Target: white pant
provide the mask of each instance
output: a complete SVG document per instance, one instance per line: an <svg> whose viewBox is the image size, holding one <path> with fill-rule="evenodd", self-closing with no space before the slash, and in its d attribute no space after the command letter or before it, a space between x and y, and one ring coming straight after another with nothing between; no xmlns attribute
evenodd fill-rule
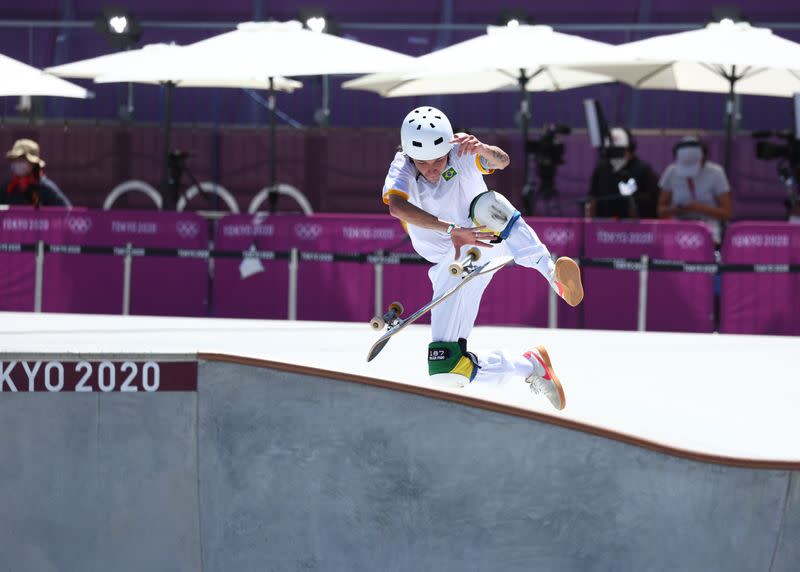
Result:
<svg viewBox="0 0 800 572"><path fill-rule="evenodd" d="M431 310L432 341L454 342L461 338L467 339L471 332L478 312L482 295L495 273L490 273L473 279L446 300ZM521 217L514 225L508 238L491 248L481 248L481 262L500 256L512 255L517 265L536 269L552 284L554 268L548 249L539 239L535 232ZM499 383L509 380L513 376L527 377L533 370L533 365L521 355L516 357L504 350L494 350L477 354L480 367L474 381L480 382ZM428 274L432 284L434 299L457 284L460 278L452 276L447 269L455 253L451 249L449 259L443 260L431 267Z"/></svg>

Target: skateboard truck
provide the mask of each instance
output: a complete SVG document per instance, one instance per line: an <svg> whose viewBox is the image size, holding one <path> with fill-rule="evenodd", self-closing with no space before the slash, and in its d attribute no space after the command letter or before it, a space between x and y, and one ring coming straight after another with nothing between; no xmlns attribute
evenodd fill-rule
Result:
<svg viewBox="0 0 800 572"><path fill-rule="evenodd" d="M380 330L388 325L390 327L395 325L404 310L403 305L399 302L395 301L390 304L387 312L380 316L375 316L370 322L370 326L375 330Z"/></svg>
<svg viewBox="0 0 800 572"><path fill-rule="evenodd" d="M474 263L480 259L481 253L479 249L474 247L469 249L461 260L451 263L448 269L450 274L454 276L458 276L464 273L464 271L474 266Z"/></svg>

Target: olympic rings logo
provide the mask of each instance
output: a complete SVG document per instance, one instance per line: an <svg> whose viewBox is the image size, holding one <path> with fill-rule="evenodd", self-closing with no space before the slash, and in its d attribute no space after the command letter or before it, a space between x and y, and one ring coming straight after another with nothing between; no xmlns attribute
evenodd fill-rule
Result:
<svg viewBox="0 0 800 572"><path fill-rule="evenodd" d="M194 238L199 234L199 230L198 226L196 222L186 221L178 221L176 224L176 229L179 235L183 238Z"/></svg>
<svg viewBox="0 0 800 572"><path fill-rule="evenodd" d="M675 242L683 249L697 249L702 247L704 241L701 234L694 232L680 232L675 235Z"/></svg>
<svg viewBox="0 0 800 572"><path fill-rule="evenodd" d="M86 234L90 229L92 225L91 219L87 217L68 217L66 220L66 224L68 228L72 233L79 234Z"/></svg>
<svg viewBox="0 0 800 572"><path fill-rule="evenodd" d="M297 223L294 227L295 236L302 240L313 240L318 238L322 232L322 225L316 224Z"/></svg>
<svg viewBox="0 0 800 572"><path fill-rule="evenodd" d="M571 229L563 227L551 227L544 231L545 244L564 245L573 241L575 237L575 232Z"/></svg>

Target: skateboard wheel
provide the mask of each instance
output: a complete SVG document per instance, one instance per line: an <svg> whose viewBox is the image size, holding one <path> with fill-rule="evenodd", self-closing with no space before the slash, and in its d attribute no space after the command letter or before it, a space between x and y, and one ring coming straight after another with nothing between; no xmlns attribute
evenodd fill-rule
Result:
<svg viewBox="0 0 800 572"><path fill-rule="evenodd" d="M474 248L470 248L467 252L467 256L471 257L473 262L475 262L479 260L481 256L481 252L479 249L472 247Z"/></svg>
<svg viewBox="0 0 800 572"><path fill-rule="evenodd" d="M404 310L404 308L402 304L398 301L395 301L390 304L389 309L390 311L394 310L397 317L403 314Z"/></svg>
<svg viewBox="0 0 800 572"><path fill-rule="evenodd" d="M454 276L457 276L463 273L464 269L463 265L459 262L455 262L450 264L449 269L449 273Z"/></svg>
<svg viewBox="0 0 800 572"><path fill-rule="evenodd" d="M379 330L385 327L386 324L383 318L379 316L375 316L370 322L370 326L375 330Z"/></svg>

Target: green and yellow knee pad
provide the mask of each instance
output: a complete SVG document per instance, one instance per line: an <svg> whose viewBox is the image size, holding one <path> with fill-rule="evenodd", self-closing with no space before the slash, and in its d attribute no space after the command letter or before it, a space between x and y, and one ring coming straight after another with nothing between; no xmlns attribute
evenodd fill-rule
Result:
<svg viewBox="0 0 800 572"><path fill-rule="evenodd" d="M460 375L466 377L470 382L474 379L479 368L477 361L477 357L472 353L466 351L466 339L462 338L455 342L433 342L429 344L428 355L428 365L429 375L447 373Z"/></svg>

